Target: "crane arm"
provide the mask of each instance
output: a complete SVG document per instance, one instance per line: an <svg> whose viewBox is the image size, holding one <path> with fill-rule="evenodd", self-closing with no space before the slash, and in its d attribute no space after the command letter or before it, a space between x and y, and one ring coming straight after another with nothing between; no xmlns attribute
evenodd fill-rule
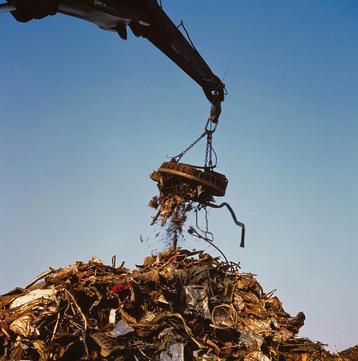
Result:
<svg viewBox="0 0 358 361"><path fill-rule="evenodd" d="M166 55L196 82L201 86L206 96L212 105L210 119L216 124L221 111L221 103L224 99L225 86L219 78L212 72L210 68L193 45L170 19L156 0L8 0L8 6L13 5L12 14L18 21L25 22L34 18L38 19L48 15L53 15L58 12L92 22L105 30L117 32L122 39L127 39L127 28L131 29L135 36L146 38Z"/></svg>

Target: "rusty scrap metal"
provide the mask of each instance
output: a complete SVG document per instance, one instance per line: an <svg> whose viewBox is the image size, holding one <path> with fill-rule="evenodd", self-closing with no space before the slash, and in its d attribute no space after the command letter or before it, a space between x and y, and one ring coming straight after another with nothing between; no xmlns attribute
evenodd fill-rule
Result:
<svg viewBox="0 0 358 361"><path fill-rule="evenodd" d="M204 167L199 167L187 164L171 161L162 163L159 169L151 174L151 179L156 182L159 190L159 195L152 198L149 204L149 206L157 210L151 223L152 225L158 222L162 228L166 225L167 235L172 241L173 248L177 247L178 240L182 235L188 212L195 211L197 234L204 233L200 238L208 241L213 242L213 236L208 227L208 223L206 207L217 208L227 207L236 225L242 228L240 247L244 247L245 237L245 225L238 220L231 206L226 202L219 204L215 204L214 196L224 196L228 182L226 175L213 171L212 169ZM198 217L197 212L204 208L206 220L206 230L202 231L198 224ZM189 227L189 233L194 235L193 227Z"/></svg>
<svg viewBox="0 0 358 361"><path fill-rule="evenodd" d="M224 361L245 360L298 361L339 360L326 352L321 344L297 337L298 330L302 326L304 318L302 312L293 318L284 310L279 299L270 292L265 293L253 274L241 272L237 263L224 262L202 251L191 251L172 248L164 252L146 257L143 264L132 270L123 266L115 267L106 265L94 257L87 263L77 262L73 265L48 272L35 279L28 288L18 288L0 297L0 361L24 360L63 361L67 360L166 361Z"/></svg>

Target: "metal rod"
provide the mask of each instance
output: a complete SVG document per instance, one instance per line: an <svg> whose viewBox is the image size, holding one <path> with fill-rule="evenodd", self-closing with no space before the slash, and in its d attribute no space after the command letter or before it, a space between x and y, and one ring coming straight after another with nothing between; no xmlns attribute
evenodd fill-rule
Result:
<svg viewBox="0 0 358 361"><path fill-rule="evenodd" d="M6 12L10 12L16 10L16 9L15 5L6 3L4 4L0 4L0 13Z"/></svg>
<svg viewBox="0 0 358 361"><path fill-rule="evenodd" d="M240 247L244 248L245 244L245 224L239 221L238 220L232 208L228 203L224 202L219 205L216 204L211 202L208 202L204 205L214 208L221 208L225 206L229 211L236 225L240 226L242 229L241 236L241 240Z"/></svg>

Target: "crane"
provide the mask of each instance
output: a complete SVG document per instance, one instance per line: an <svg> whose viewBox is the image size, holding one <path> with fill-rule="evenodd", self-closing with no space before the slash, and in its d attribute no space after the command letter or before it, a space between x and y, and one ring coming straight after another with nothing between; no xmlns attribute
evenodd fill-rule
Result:
<svg viewBox="0 0 358 361"><path fill-rule="evenodd" d="M10 0L6 3L0 5L0 12L10 11L14 18L20 22L27 22L34 19L39 19L60 13L88 21L107 31L116 32L122 40L126 40L129 28L136 37L144 37L165 54L198 84L203 90L207 98L211 104L210 119L213 123L217 123L221 112L221 103L224 99L225 93L225 84L215 75L191 42L190 37L186 38L180 30L180 25L176 26L167 15L157 0Z"/></svg>
<svg viewBox="0 0 358 361"><path fill-rule="evenodd" d="M199 208L211 207L216 208L226 207L230 212L235 223L242 228L241 241L241 246L244 247L245 225L238 221L230 205L224 202L219 205L213 203L213 196L224 196L228 182L224 175L214 171L216 164L216 154L212 146L212 136L216 129L221 111L221 105L226 94L225 85L212 71L195 47L182 22L177 27L162 8L161 3L156 0L9 0L4 4L0 4L0 12L10 12L17 21L25 23L34 19L39 19L59 13L67 15L91 22L104 30L117 33L121 39L126 40L128 29L137 37L144 37L167 56L202 88L206 97L211 104L210 114L203 133L188 147L168 162L164 162L150 177L157 182L162 195L173 195L173 187L184 183L193 188L190 196L185 196L183 202L195 202L199 204ZM181 157L199 141L206 137L207 141L204 167L180 163ZM207 239L207 235L212 233L207 229L202 237L199 233L199 238ZM180 27L183 27L186 37L180 32ZM183 203L178 205L179 209Z"/></svg>

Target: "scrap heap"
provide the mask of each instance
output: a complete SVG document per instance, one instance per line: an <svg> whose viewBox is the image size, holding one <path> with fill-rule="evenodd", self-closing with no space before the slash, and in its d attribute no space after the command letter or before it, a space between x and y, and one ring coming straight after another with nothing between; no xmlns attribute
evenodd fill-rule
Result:
<svg viewBox="0 0 358 361"><path fill-rule="evenodd" d="M344 360L336 357L331 358L321 345L296 336L304 321L303 312L294 317L285 312L280 301L272 292L265 293L253 274L240 272L239 264L224 262L202 251L194 252L172 248L159 254L146 257L143 264L132 270L125 268L123 264L118 267L105 265L95 257L87 263L77 262L73 265L56 270L51 269L38 277L25 288L18 288L0 297L0 360L90 360L143 361L147 360L170 361L271 360Z"/></svg>

